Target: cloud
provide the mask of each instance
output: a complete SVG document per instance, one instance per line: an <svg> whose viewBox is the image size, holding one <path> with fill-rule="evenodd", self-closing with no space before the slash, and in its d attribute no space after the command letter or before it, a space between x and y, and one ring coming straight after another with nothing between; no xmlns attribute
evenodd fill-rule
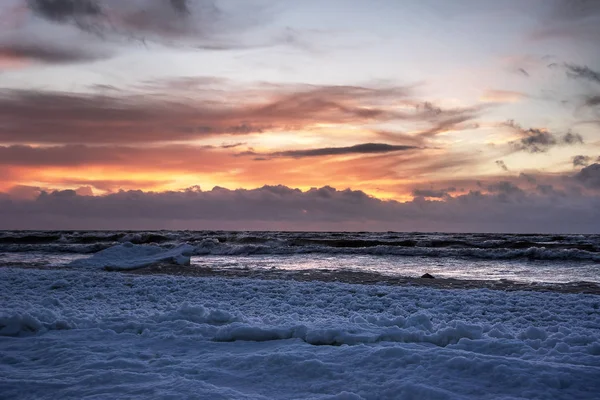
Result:
<svg viewBox="0 0 600 400"><path fill-rule="evenodd" d="M583 138L580 134L574 133L573 133L569 131L560 138L561 142L567 145L583 144L584 142Z"/></svg>
<svg viewBox="0 0 600 400"><path fill-rule="evenodd" d="M572 160L574 168L575 167L583 167L587 166L590 162L591 161L591 157L583 155L576 155L578 156L574 156Z"/></svg>
<svg viewBox="0 0 600 400"><path fill-rule="evenodd" d="M225 149L206 146L182 145L165 145L157 147L110 145L93 146L81 145L47 146L12 145L10 146L0 146L0 165L31 167L66 167L70 168L88 166L118 166L123 168L134 167L148 170L193 171L199 169L203 171L216 171L220 168L228 165L228 159L236 161L235 157Z"/></svg>
<svg viewBox="0 0 600 400"><path fill-rule="evenodd" d="M39 197L43 190L42 188L38 187L23 185L14 185L7 193L12 199L21 200L34 200Z"/></svg>
<svg viewBox="0 0 600 400"><path fill-rule="evenodd" d="M500 185L495 193L486 194L474 192L441 201L429 201L420 196L409 202L384 201L354 190L338 190L327 186L303 191L279 185L249 190L229 190L221 188L205 191L197 189L159 193L138 191L126 191L95 197L78 194L74 191L43 192L33 200L21 200L5 196L0 202L0 229L226 229L359 230L505 232L598 232L600 219L600 198L595 196L558 196L554 194L522 193L510 185Z"/></svg>
<svg viewBox="0 0 600 400"><path fill-rule="evenodd" d="M51 20L51 21L62 22L88 17L99 17L103 14L101 6L98 1L90 0L28 0L28 4L33 12L41 17Z"/></svg>
<svg viewBox="0 0 600 400"><path fill-rule="evenodd" d="M583 138L580 134L569 132L563 135L559 135L540 128L534 128L524 129L512 119L503 124L517 132L521 138L508 144L516 151L523 151L531 153L541 153L546 152L551 148L558 145L571 145L582 144L584 143Z"/></svg>
<svg viewBox="0 0 600 400"><path fill-rule="evenodd" d="M351 156L274 157L267 154L268 162L256 162L250 157L235 156L245 148L223 148L218 145L169 144L145 145L140 143L132 145L18 145L0 146L0 190L18 184L56 188L76 188L82 186L90 186L102 192L122 189L173 190L199 182L204 185L219 184L231 188L248 188L266 184L274 185L284 182L289 185L305 188L313 186L334 185L341 187L353 186L359 181L361 190L387 198L405 196L411 191L415 184L433 179L455 178L458 170L469 171L477 165L486 162L487 155L482 153L456 153L437 148L426 147L410 150L374 153L350 153ZM263 154L254 152L247 155L257 158ZM443 186L464 185L451 183Z"/></svg>
<svg viewBox="0 0 600 400"><path fill-rule="evenodd" d="M391 109L393 103L407 97L409 90L405 88L372 88L341 86L302 86L294 85L271 88L265 87L253 92L240 88L231 90L227 102L219 99L220 94L210 85L203 83L195 87L194 97L178 92L165 95L164 91L124 91L93 94L50 92L27 90L0 90L0 118L4 123L4 129L0 130L0 143L130 143L189 139L226 134L243 135L271 130L297 130L324 123L335 124L382 122L400 118L420 118L409 113L399 113ZM87 134L80 134L83 128Z"/></svg>
<svg viewBox="0 0 600 400"><path fill-rule="evenodd" d="M17 62L39 62L57 64L70 63L87 62L97 60L105 57L105 53L98 51L90 51L90 49L71 47L70 48L51 45L44 45L40 43L30 44L32 43L0 43L0 58L11 59Z"/></svg>
<svg viewBox="0 0 600 400"><path fill-rule="evenodd" d="M600 95L593 95L595 96L591 96L587 97L584 104L589 107L595 107L600 106Z"/></svg>
<svg viewBox="0 0 600 400"><path fill-rule="evenodd" d="M450 192L453 192L457 189L453 188L446 189L442 189L438 190L432 189L414 189L412 193L414 197L418 197L435 198L439 199L446 198L450 196Z"/></svg>
<svg viewBox="0 0 600 400"><path fill-rule="evenodd" d="M258 154L251 152L247 155L253 155L267 157L288 157L297 158L314 157L338 155L365 154L377 154L420 149L418 148L420 147L403 145L393 145L382 143L365 143L347 147L334 147L310 149L284 151L265 154Z"/></svg>
<svg viewBox="0 0 600 400"><path fill-rule="evenodd" d="M242 49L282 45L294 45L289 39L265 38L247 34L250 29L261 25L268 16L257 6L242 2L225 10L212 0L23 0L24 6L0 7L0 19L12 21L8 29L4 30L0 43L2 52L31 61L50 64L93 61L100 58L111 58L133 45L139 46L154 43L175 48L214 50Z"/></svg>
<svg viewBox="0 0 600 400"><path fill-rule="evenodd" d="M240 136L270 132L319 131L326 124L329 130L350 126L371 131L379 124L404 121L418 127L412 135L392 135L394 140L406 145L419 145L441 133L453 130L475 129L483 107L468 107L442 110L430 104L416 101L412 87L377 87L283 84L258 84L254 86L235 86L229 81L208 77L180 81L151 82L120 90L106 90L97 87L92 93L75 93L29 90L0 90L0 117L5 125L0 131L0 143L77 144L123 144L189 140L222 135L235 135ZM422 107L409 108L414 104L426 104ZM227 100L223 99L223 91L228 91Z"/></svg>
<svg viewBox="0 0 600 400"><path fill-rule="evenodd" d="M425 138L431 138L443 133L450 131L472 129L476 129L480 126L475 121L486 107L486 105L482 105L473 107L462 107L451 109L443 109L429 102L416 103L417 116L421 119L428 121L431 126L430 128L420 131L419 135Z"/></svg>
<svg viewBox="0 0 600 400"><path fill-rule="evenodd" d="M587 81L600 84L600 72L595 71L586 66L582 66L571 64L565 64L567 71L567 75L572 78L577 79L587 80Z"/></svg>
<svg viewBox="0 0 600 400"><path fill-rule="evenodd" d="M496 183L488 185L486 189L490 192L494 193L498 193L503 196L509 195L524 195L525 193L524 191L514 184L510 182L506 181L501 181Z"/></svg>
<svg viewBox="0 0 600 400"><path fill-rule="evenodd" d="M531 184L535 184L537 181L536 177L530 174L522 173L520 173L518 178L522 178Z"/></svg>
<svg viewBox="0 0 600 400"><path fill-rule="evenodd" d="M500 160L496 160L498 161L495 161L496 165L504 171L509 171L508 167L507 166L504 161Z"/></svg>
<svg viewBox="0 0 600 400"><path fill-rule="evenodd" d="M544 5L548 4L550 8L549 12L542 16L539 26L533 31L533 39L547 39L562 38L588 42L592 44L596 43L600 37L600 3L595 0L552 0L548 1L544 1Z"/></svg>
<svg viewBox="0 0 600 400"><path fill-rule="evenodd" d="M600 189L600 164L595 163L584 168L578 173L574 177L574 179L582 184L586 187L590 189Z"/></svg>
<svg viewBox="0 0 600 400"><path fill-rule="evenodd" d="M486 90L480 98L480 100L484 102L497 103L514 103L519 102L524 99L528 97L526 94L519 92L514 91L498 90L490 90Z"/></svg>
<svg viewBox="0 0 600 400"><path fill-rule="evenodd" d="M190 37L207 37L217 22L222 16L222 12L213 1L205 0L141 0L133 2L126 2L114 0L27 0L31 11L39 18L58 24L68 24L87 33L91 33L103 38L110 36L121 36L134 38L155 39L159 37L175 38Z"/></svg>

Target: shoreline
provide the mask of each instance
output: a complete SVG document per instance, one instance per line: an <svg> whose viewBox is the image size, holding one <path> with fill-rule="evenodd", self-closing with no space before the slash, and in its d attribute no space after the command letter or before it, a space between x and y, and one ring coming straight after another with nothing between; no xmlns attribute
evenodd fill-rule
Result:
<svg viewBox="0 0 600 400"><path fill-rule="evenodd" d="M600 295L600 283L582 281L578 282L559 283L537 282L522 282L503 279L499 280L487 280L444 278L429 279L425 278L387 275L367 271L314 269L310 270L257 270L238 268L218 269L161 264L132 270L108 271L107 272L141 276L150 275L160 275L188 277L238 279L278 280L287 281L310 282L341 283L361 285L379 285L405 287L424 287L436 289L485 289L511 292L518 291L549 292L567 294L583 294ZM0 268L33 269L44 270L63 270L76 271L80 269L65 267L45 267L37 265L4 265Z"/></svg>
<svg viewBox="0 0 600 400"><path fill-rule="evenodd" d="M501 291L522 291L549 292L569 294L585 294L600 295L600 284L591 282L548 283L542 282L521 282L506 280L468 280L452 278L438 278L432 279L412 277L385 275L373 272L348 270L326 270L322 269L304 270L256 270L236 268L226 269L196 268L198 267L166 265L158 265L139 269L121 272L132 275L165 275L238 279L242 278L268 280L279 280L307 282L311 281L354 284L399 286L426 287L440 289L485 289Z"/></svg>

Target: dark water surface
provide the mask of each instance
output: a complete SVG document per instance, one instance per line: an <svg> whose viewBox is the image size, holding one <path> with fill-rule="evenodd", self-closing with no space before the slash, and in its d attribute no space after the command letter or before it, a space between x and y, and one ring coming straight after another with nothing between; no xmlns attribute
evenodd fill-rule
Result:
<svg viewBox="0 0 600 400"><path fill-rule="evenodd" d="M126 242L143 245L154 245L169 248L186 242L196 247L191 267L209 267L218 269L239 268L270 270L345 270L364 271L403 276L419 276L426 272L442 277L465 279L506 279L531 282L570 282L577 281L600 282L600 235L550 235L411 233L275 232L158 231L148 232L100 231L0 231L0 266L61 267L78 258L86 257L98 251Z"/></svg>

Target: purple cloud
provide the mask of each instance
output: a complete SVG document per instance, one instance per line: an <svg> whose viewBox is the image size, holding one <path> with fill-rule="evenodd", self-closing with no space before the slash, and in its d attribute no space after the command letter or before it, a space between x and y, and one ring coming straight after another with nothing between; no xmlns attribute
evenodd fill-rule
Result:
<svg viewBox="0 0 600 400"><path fill-rule="evenodd" d="M360 191L339 190L329 187L316 188L304 191L283 186L267 186L252 190L230 190L217 187L210 191L193 190L160 193L137 191L124 191L100 197L82 196L73 191L42 192L35 200L16 200L7 195L0 196L0 229L246 229L333 230L462 231L535 232L600 232L600 196L580 195L560 196L551 191L546 193L527 193L512 184L500 183L489 193L474 192L441 201L428 201L421 197L409 202L385 201L371 197Z"/></svg>

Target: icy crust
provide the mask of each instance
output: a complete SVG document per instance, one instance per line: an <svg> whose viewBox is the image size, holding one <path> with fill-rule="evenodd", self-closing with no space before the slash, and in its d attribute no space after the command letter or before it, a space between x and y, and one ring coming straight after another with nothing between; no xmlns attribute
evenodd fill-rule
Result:
<svg viewBox="0 0 600 400"><path fill-rule="evenodd" d="M238 279L234 280L162 276L128 276L97 271L49 271L0 268L0 386L6 398L109 398L322 399L481 399L512 398L593 399L600 390L600 296L523 292L508 293L485 290L459 290Z"/></svg>
<svg viewBox="0 0 600 400"><path fill-rule="evenodd" d="M76 267L99 268L114 270L129 270L141 268L162 263L181 265L190 265L190 257L195 247L185 244L180 245L172 249L167 249L154 245L137 245L127 242L101 251L88 258L79 259L70 263L69 266Z"/></svg>

